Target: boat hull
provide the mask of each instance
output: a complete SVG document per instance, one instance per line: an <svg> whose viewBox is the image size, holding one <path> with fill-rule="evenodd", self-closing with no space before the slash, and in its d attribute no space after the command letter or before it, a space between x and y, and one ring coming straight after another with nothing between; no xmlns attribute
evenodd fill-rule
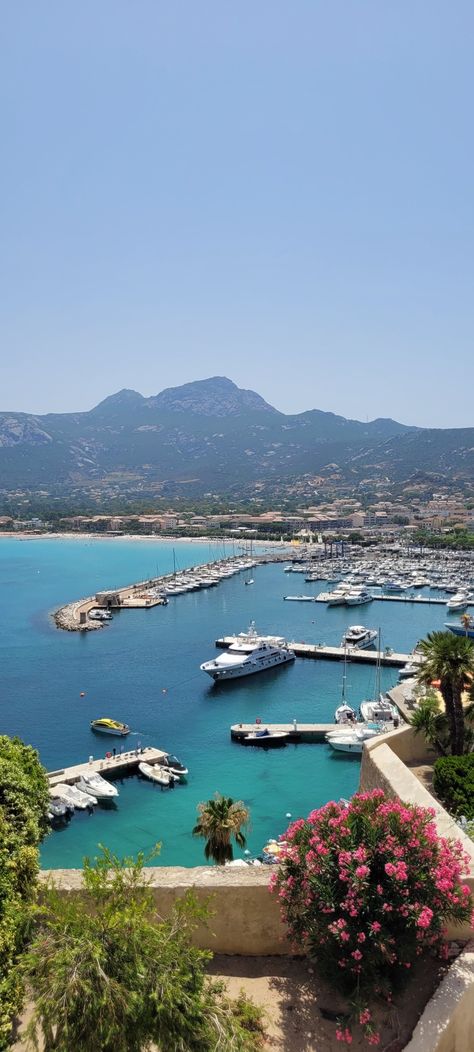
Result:
<svg viewBox="0 0 474 1052"><path fill-rule="evenodd" d="M263 672L291 662L295 660L295 656L289 653L287 657L276 659L269 659L268 664L262 664L259 668L251 664L243 665L233 668L209 668L201 667L216 683L241 678L247 676L259 674Z"/></svg>
<svg viewBox="0 0 474 1052"><path fill-rule="evenodd" d="M106 727L100 726L96 726L91 723L91 729L96 733L104 734L113 736L118 737L123 737L127 736L130 732L130 728L124 729L114 729Z"/></svg>

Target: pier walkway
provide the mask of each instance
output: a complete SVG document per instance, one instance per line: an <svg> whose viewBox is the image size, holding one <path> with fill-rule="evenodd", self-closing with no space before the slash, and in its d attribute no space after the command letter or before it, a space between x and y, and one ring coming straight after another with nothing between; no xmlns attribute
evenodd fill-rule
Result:
<svg viewBox="0 0 474 1052"><path fill-rule="evenodd" d="M93 760L48 773L50 790L60 783L75 784L83 774L97 773L114 777L121 777L126 774L132 773L137 769L140 762L145 762L152 765L159 762L167 753L162 750L149 746L140 750L136 749L110 756Z"/></svg>
<svg viewBox="0 0 474 1052"><path fill-rule="evenodd" d="M365 649L345 648L291 641L287 644L296 656L318 660L325 660L342 661L346 657L348 662L362 663L375 665L379 658L381 666L397 668L403 667L409 660L419 664L421 659L417 656L403 653L386 651L379 652ZM237 636L227 636L216 640L215 645L222 649L228 648L231 644L243 641Z"/></svg>
<svg viewBox="0 0 474 1052"><path fill-rule="evenodd" d="M329 732L334 730L336 724L308 724L295 722L283 724L273 724L262 721L261 723L245 724L238 724L232 725L230 729L231 739L233 741L242 743L247 735L266 728L272 733L281 732L288 734L288 741L295 743L301 742L316 743L321 743L325 742L326 736Z"/></svg>

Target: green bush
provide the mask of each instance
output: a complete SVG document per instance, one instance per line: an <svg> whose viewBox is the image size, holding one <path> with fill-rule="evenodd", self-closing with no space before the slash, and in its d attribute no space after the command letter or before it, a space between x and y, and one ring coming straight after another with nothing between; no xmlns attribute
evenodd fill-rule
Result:
<svg viewBox="0 0 474 1052"><path fill-rule="evenodd" d="M34 903L38 865L38 845L47 830L46 818L49 795L46 774L39 761L37 753L19 739L0 736L0 1050L7 1049L9 1042L12 1018L22 1005L22 985L16 965L28 932Z"/></svg>
<svg viewBox="0 0 474 1052"><path fill-rule="evenodd" d="M461 756L446 756L437 760L434 767L434 777L433 786L436 794L452 815L464 815L469 819L474 819L474 753Z"/></svg>
<svg viewBox="0 0 474 1052"><path fill-rule="evenodd" d="M197 922L206 918L208 911L189 894L179 901L166 921L159 916L144 868L147 857L121 860L103 848L102 856L93 863L85 858L83 873L84 890L82 896L62 896L53 886L42 893L42 906L36 933L22 962L35 1005L28 1033L34 1047L54 1048L58 1052L141 1052L154 1046L165 1052L256 1052L263 1047L262 1012L242 995L235 1002L226 995L223 985L206 976L206 963L213 955L192 945L191 936Z"/></svg>

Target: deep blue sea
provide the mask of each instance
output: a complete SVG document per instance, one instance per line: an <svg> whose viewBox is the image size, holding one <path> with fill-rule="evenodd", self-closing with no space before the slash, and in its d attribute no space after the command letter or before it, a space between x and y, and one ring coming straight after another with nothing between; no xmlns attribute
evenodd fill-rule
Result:
<svg viewBox="0 0 474 1052"><path fill-rule="evenodd" d="M133 731L126 744L150 744L175 752L190 769L188 783L166 793L133 776L118 784L120 794L114 809L98 808L92 817L77 812L66 827L49 835L42 847L43 867L76 867L102 843L122 856L162 843L157 865L202 865L204 843L191 836L198 802L210 798L216 790L246 802L252 815L247 847L257 854L268 838L285 830L288 813L297 818L331 798L348 797L358 787L358 760L333 753L327 745L299 745L273 751L246 748L230 742L229 726L235 722L271 721L331 722L340 696L342 669L338 663L297 659L294 664L217 687L198 667L215 654L216 637L245 630L254 618L259 632L280 634L302 641L338 644L344 629L355 622L382 629L383 644L407 652L428 630L441 627L446 617L445 607L376 602L358 609L281 601L284 594L315 594L327 586L305 584L302 575L284 575L282 565L258 566L253 572L254 586L245 587L242 573L210 589L174 597L166 607L121 612L101 631L74 635L56 629L50 615L58 606L98 591L170 571L173 567L173 547L179 569L224 555L222 547L195 543L113 539L42 539L0 538L0 585L1 733L17 734L38 749L43 763L51 770L105 754L115 739L97 737L89 730L90 719L106 715L128 722ZM347 695L355 706L375 691L373 668L348 665ZM382 670L384 689L396 682L397 671Z"/></svg>

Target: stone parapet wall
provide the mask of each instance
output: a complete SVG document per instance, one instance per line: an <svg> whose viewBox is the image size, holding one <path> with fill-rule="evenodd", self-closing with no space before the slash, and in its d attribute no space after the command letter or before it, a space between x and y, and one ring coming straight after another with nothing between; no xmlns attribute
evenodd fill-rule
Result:
<svg viewBox="0 0 474 1052"><path fill-rule="evenodd" d="M428 1003L404 1052L473 1052L474 1048L474 942L471 942L454 962L433 996Z"/></svg>
<svg viewBox="0 0 474 1052"><path fill-rule="evenodd" d="M174 904L189 890L193 891L200 903L208 902L211 912L207 925L200 924L194 935L194 944L220 954L261 956L272 955L286 955L291 952L280 917L278 899L267 890L272 868L247 866L243 867L152 867L146 870L159 914L166 919ZM82 889L82 870L55 870L42 872L41 877L42 882L53 879L57 887L66 894L80 894Z"/></svg>
<svg viewBox="0 0 474 1052"><path fill-rule="evenodd" d="M363 752L360 780L360 790L382 789L389 797L434 810L437 829L440 836L461 841L465 853L471 858L470 873L466 880L474 895L474 843L463 832L451 816L423 785L406 764L415 761L421 763L428 758L427 754L423 757L419 738L409 726L399 731L380 736L366 743ZM472 939L472 928L467 924L461 927L453 926L447 931L450 938ZM428 757L432 761L432 753Z"/></svg>

